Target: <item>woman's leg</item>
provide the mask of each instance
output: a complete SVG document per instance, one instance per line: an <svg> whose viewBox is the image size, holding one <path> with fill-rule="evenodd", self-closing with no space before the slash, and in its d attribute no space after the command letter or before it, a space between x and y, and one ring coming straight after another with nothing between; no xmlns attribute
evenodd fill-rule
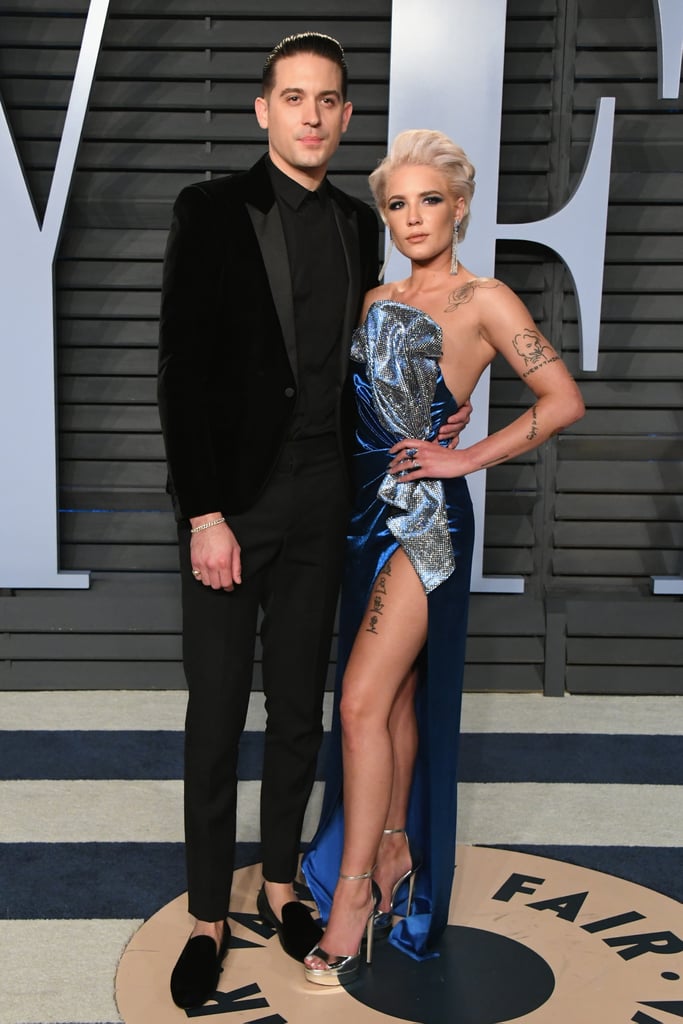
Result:
<svg viewBox="0 0 683 1024"><path fill-rule="evenodd" d="M382 891L382 899L379 909L383 912L389 912L393 885L412 869L412 858L404 830L406 825L408 806L418 743L418 735L414 701L418 675L415 665L401 684L390 715L389 724L393 753L393 772L391 798L377 857L377 866L373 876Z"/></svg>
<svg viewBox="0 0 683 1024"><path fill-rule="evenodd" d="M374 867L380 842L392 801L395 757L390 726L397 696L407 681L427 635L427 600L421 583L404 552L400 548L388 561L377 578L345 671L340 705L344 770L344 821L345 835L340 874L355 876L367 873ZM342 879L338 883L328 925L321 946L328 954L351 955L356 953L372 906L370 879L350 881ZM398 762L405 774L405 766L415 758L410 751L407 760L398 754ZM397 725L405 723L406 713L399 700ZM316 957L305 960L312 967L322 966ZM408 729L409 744L415 746Z"/></svg>

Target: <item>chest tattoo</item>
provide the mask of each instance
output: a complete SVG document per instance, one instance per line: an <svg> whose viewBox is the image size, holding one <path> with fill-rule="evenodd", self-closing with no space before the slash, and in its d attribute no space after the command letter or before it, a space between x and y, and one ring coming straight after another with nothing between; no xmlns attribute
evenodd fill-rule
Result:
<svg viewBox="0 0 683 1024"><path fill-rule="evenodd" d="M456 289L448 295L447 305L444 312L449 313L470 302L477 288L497 288L499 284L498 280L487 278L478 278Z"/></svg>

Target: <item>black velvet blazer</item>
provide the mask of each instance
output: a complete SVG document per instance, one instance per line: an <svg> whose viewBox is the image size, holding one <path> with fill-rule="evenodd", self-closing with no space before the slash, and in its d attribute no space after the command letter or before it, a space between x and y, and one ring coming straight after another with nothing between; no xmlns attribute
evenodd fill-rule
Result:
<svg viewBox="0 0 683 1024"><path fill-rule="evenodd" d="M297 395L297 368L292 291L284 232L264 158L246 172L186 187L176 200L164 265L160 326L158 399L169 472L169 486L178 519L219 511L227 516L249 509L268 478L289 429ZM377 283L378 222L371 208L331 186L330 191L347 263L349 283L339 361L338 434L342 445L342 396L348 371L348 352L364 294Z"/></svg>

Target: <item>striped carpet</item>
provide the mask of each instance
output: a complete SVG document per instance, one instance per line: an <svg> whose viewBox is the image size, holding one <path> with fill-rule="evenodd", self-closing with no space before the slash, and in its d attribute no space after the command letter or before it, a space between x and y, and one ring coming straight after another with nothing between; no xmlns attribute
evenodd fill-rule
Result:
<svg viewBox="0 0 683 1024"><path fill-rule="evenodd" d="M0 692L0 895L3 903L0 918L0 1024L113 1024L120 1020L113 997L114 974L120 953L141 922L184 890L181 796L182 726L185 698L182 692ZM464 701L460 785L459 842L495 845L562 859L624 877L683 901L683 697L567 697L557 701L536 695L467 694ZM253 863L258 857L258 780L263 724L262 697L254 694L240 760L239 863ZM320 800L322 783L317 783L306 827L310 837Z"/></svg>

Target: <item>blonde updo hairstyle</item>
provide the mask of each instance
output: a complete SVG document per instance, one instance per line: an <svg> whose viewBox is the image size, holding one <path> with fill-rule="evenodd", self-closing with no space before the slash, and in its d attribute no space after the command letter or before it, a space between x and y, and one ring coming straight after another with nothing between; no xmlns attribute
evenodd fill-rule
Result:
<svg viewBox="0 0 683 1024"><path fill-rule="evenodd" d="M403 165L423 165L432 167L443 173L447 181L449 192L453 199L464 198L465 208L458 231L461 241L465 236L470 217L470 205L475 189L475 169L468 159L463 149L454 143L442 132L425 129L414 129L401 132L395 138L387 155L369 177L369 185L382 219L386 220L385 214L388 178L393 171Z"/></svg>

